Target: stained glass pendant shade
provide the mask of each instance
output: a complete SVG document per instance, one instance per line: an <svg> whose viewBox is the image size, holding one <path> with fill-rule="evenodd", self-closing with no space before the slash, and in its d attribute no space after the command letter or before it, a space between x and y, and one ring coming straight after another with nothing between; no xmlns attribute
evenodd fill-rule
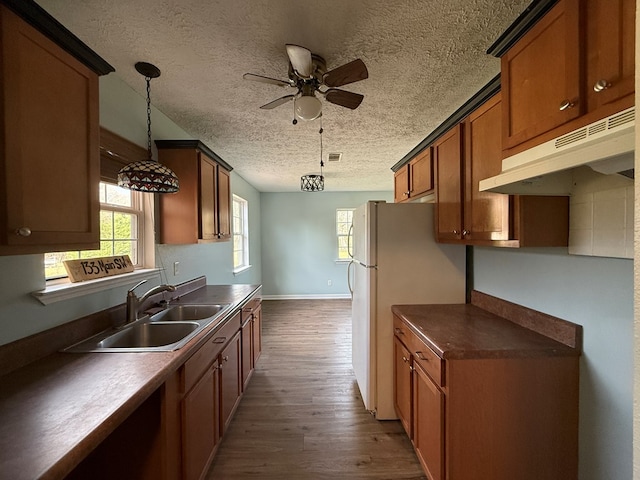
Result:
<svg viewBox="0 0 640 480"><path fill-rule="evenodd" d="M153 65L145 62L139 62L135 64L136 70L145 77L147 85L147 127L148 145L147 152L149 157L145 160L137 161L126 165L119 171L117 179L119 186L132 190L154 193L176 193L179 189L179 182L177 177L172 170L156 161L152 159L151 140L151 116L150 93L150 79L160 77L160 70Z"/></svg>

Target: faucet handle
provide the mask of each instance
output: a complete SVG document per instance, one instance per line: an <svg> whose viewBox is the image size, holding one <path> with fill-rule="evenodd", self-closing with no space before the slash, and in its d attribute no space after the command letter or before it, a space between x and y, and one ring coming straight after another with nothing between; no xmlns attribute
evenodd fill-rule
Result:
<svg viewBox="0 0 640 480"><path fill-rule="evenodd" d="M131 288L128 290L128 294L134 293L133 292L134 290L141 285L147 282L147 280L145 279L139 282Z"/></svg>

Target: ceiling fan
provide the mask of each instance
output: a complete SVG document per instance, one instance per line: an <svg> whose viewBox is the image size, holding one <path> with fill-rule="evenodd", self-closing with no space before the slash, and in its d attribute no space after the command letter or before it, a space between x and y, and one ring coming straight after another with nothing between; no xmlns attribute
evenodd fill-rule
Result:
<svg viewBox="0 0 640 480"><path fill-rule="evenodd" d="M355 109L362 103L363 95L335 88L368 78L368 71L363 61L359 58L327 72L325 59L305 48L297 45L287 44L286 49L289 60L288 80L282 80L249 73L243 75L243 79L287 87L297 88L297 93L284 96L259 107L263 109L272 109L290 101L294 101L294 118L293 123L297 124L297 118L304 120L314 120L322 115L322 104L314 93L319 92L328 102L351 109ZM321 87L329 87L323 91Z"/></svg>

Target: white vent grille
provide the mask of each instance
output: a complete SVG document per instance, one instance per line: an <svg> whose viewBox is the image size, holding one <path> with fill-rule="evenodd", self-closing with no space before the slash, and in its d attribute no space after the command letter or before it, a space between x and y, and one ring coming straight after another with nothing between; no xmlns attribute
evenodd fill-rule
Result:
<svg viewBox="0 0 640 480"><path fill-rule="evenodd" d="M595 122L585 127L579 129L557 138L554 142L555 149L561 149L570 146L574 143L589 139L590 137L610 131L634 122L635 116L635 110L632 108L617 114L609 117L600 121Z"/></svg>
<svg viewBox="0 0 640 480"><path fill-rule="evenodd" d="M342 153L330 153L328 157L328 161L331 162L337 162L341 161Z"/></svg>
<svg viewBox="0 0 640 480"><path fill-rule="evenodd" d="M587 133L587 128L582 128L563 136L556 139L555 142L555 148L561 148L576 142L583 140L587 137L588 131Z"/></svg>
<svg viewBox="0 0 640 480"><path fill-rule="evenodd" d="M611 116L608 120L608 128L611 129L634 121L635 117L635 110L631 109L616 115Z"/></svg>

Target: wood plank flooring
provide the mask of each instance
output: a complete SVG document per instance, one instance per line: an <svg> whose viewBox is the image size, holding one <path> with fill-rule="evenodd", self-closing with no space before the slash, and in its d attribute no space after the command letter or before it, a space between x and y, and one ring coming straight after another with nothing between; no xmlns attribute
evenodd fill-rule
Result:
<svg viewBox="0 0 640 480"><path fill-rule="evenodd" d="M281 300L263 302L263 350L256 369L206 478L210 480L276 479L280 480L351 479L426 479L407 436L398 421L379 421L365 411L351 366L351 305L349 300Z"/></svg>

